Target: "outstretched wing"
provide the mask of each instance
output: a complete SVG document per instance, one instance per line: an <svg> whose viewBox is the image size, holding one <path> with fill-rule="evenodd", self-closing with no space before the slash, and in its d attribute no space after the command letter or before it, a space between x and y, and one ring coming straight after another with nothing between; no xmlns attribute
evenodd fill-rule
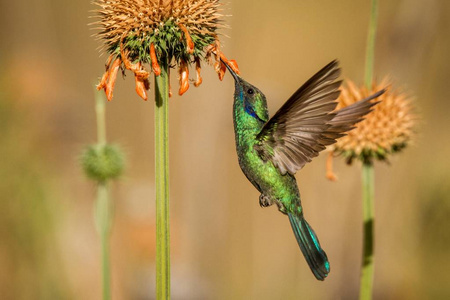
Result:
<svg viewBox="0 0 450 300"><path fill-rule="evenodd" d="M328 145L332 144L347 131L352 129L357 122L361 121L363 116L369 112L374 104L368 101L379 95L374 95L337 112L334 112L337 104L336 100L340 93L339 88L342 81L336 81L340 74L340 69L337 61L333 61L317 73L295 92L270 120L266 123L257 137L256 150L264 161L271 160L282 174L294 174L315 157Z"/></svg>

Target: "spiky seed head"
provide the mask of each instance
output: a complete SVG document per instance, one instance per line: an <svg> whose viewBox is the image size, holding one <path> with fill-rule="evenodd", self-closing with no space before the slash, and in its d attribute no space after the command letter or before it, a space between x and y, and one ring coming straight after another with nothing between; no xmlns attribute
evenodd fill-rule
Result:
<svg viewBox="0 0 450 300"><path fill-rule="evenodd" d="M97 36L104 40L107 52L120 54L120 42L124 43L125 51L130 51L130 61L138 60L144 63L150 62L149 51L150 43L154 42L159 57L163 54L178 58L189 58L191 54L186 52L187 46L182 31L178 24L182 24L188 31L194 43L195 48L193 55L198 57L203 51L204 47L215 41L217 29L225 26L221 24L220 4L218 0L175 0L171 1L145 0L95 0L94 4L100 7L96 12L100 20L92 24L97 25L99 30Z"/></svg>
<svg viewBox="0 0 450 300"><path fill-rule="evenodd" d="M356 124L356 128L352 130L345 136L337 140L331 149L336 153L345 157L348 163L351 163L353 159L357 158L366 163L370 163L374 160L386 160L388 155L402 150L409 144L413 136L413 129L416 118L413 112L410 98L404 93L395 89L390 85L388 80L384 79L379 83L374 82L370 90L363 86L357 87L353 81L347 81L345 86L341 87L341 94L337 101L338 103L337 109L345 107L371 95L376 92L390 86L385 93L373 101L380 101L374 108L372 112L367 115L364 120Z"/></svg>
<svg viewBox="0 0 450 300"><path fill-rule="evenodd" d="M111 55L109 61L114 61L118 58L124 63L124 67L134 72L138 79L145 82L148 76L144 65L151 63L155 75L159 75L155 68L160 63L166 66L180 63L184 60L188 65L205 57L208 53L207 46L214 44L218 45L213 49L219 52L217 31L221 28L228 27L222 22L221 5L218 0L94 0L94 4L99 7L95 12L99 20L91 24L99 31L95 36L104 41L103 50ZM108 93L108 76L99 84L98 89L104 88Z"/></svg>
<svg viewBox="0 0 450 300"><path fill-rule="evenodd" d="M124 157L119 147L114 145L91 145L86 148L82 154L81 159L81 165L87 177L98 182L105 182L111 179L115 179L122 174L124 167Z"/></svg>

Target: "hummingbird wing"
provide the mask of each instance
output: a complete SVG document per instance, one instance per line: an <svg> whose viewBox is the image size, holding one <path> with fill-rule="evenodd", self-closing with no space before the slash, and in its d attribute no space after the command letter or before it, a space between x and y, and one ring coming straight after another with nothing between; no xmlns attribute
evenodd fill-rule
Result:
<svg viewBox="0 0 450 300"><path fill-rule="evenodd" d="M343 81L336 81L340 74L340 69L336 60L330 63L318 72L297 90L267 123L263 127L257 138L257 142L254 147L264 161L272 160L273 164L278 168L283 176L287 172L293 175L329 145L335 143L337 138L343 136L346 131L353 129L354 124L362 120L363 116L369 112L374 103L368 101L379 95L378 93L334 113L337 104L336 100L340 94L339 87Z"/></svg>

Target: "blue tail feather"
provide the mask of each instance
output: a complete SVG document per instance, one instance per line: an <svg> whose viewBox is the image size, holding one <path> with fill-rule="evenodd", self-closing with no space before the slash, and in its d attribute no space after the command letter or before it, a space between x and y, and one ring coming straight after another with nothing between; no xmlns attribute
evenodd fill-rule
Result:
<svg viewBox="0 0 450 300"><path fill-rule="evenodd" d="M296 238L302 252L311 270L317 279L323 281L327 276L330 271L330 267L328 259L326 254L321 247L318 239L313 229L311 228L302 215L288 213L289 219Z"/></svg>

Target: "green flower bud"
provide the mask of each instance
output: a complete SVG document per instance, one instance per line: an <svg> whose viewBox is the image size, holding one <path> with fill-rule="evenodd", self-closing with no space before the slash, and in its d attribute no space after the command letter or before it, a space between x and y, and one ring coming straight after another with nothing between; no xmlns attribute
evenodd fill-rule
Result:
<svg viewBox="0 0 450 300"><path fill-rule="evenodd" d="M81 165L87 177L98 182L102 182L119 177L122 173L124 168L124 155L118 146L112 145L91 145L85 149L81 157Z"/></svg>

